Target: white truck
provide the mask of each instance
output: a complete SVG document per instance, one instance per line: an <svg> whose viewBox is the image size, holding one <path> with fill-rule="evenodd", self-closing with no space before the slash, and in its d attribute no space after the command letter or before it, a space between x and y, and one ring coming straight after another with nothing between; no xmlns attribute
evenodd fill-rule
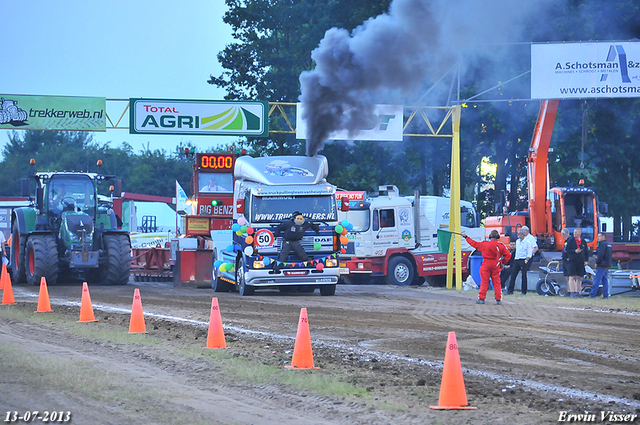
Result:
<svg viewBox="0 0 640 425"><path fill-rule="evenodd" d="M212 286L215 292L228 291L235 287L241 295L252 295L257 288L277 287L282 292L312 292L318 287L322 295L329 296L334 294L340 276L337 257L340 250L340 235L336 232L337 218L336 187L326 182L328 163L324 156L317 155L313 157L285 156L253 158L246 156L236 159L234 170L234 193L233 228L233 239L228 247L214 250L212 269ZM311 229L307 230L301 242L310 260L304 262L292 253L283 261L278 260L283 239L275 234L275 229L284 221L290 218L295 211L301 212L307 220L318 225L318 233Z"/></svg>
<svg viewBox="0 0 640 425"><path fill-rule="evenodd" d="M449 229L450 198L430 196L419 196L419 202L415 202L415 196L408 197L400 196L396 186L389 185L379 187L380 196L368 196L363 192L338 192L339 211L338 216L340 220L345 219L354 226L347 235L349 242L345 252L340 258L340 269L342 280L348 283L362 283L370 281L374 276L384 276L388 283L397 285L422 284L426 277L433 285L443 285L446 277L447 263L447 254L438 251L437 236L437 228ZM475 240L484 240L484 229L478 227L478 216L471 202L461 200L461 220L462 230ZM468 258L473 250L463 239L462 244L462 272L466 274ZM343 199L349 199L349 207L347 212L342 206Z"/></svg>

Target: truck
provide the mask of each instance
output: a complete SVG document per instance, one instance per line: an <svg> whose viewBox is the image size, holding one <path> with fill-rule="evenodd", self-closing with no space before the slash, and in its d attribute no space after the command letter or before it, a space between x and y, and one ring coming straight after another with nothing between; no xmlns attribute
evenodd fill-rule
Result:
<svg viewBox="0 0 640 425"><path fill-rule="evenodd" d="M172 242L172 254L175 264L173 272L174 285L179 286L191 283L197 287L210 287L215 285L215 281L211 281L212 275L211 270L214 247L230 240L230 230L233 223L233 215L234 201L233 197L234 183L233 171L237 156L233 147L233 152L217 153L195 153L191 183L191 190L192 196L187 201L191 206L192 213L184 216L184 234Z"/></svg>
<svg viewBox="0 0 640 425"><path fill-rule="evenodd" d="M313 292L317 287L323 296L334 295L339 277L338 256L341 246L337 215L336 187L325 180L328 174L328 160L323 156L317 155L312 157L290 156L258 157L243 156L237 159L234 166L233 211L233 223L228 246L222 248L217 240L212 259L212 286L215 292L224 292L236 289L242 296L253 295L256 289L275 288L282 292ZM277 236L276 228L296 211L301 212L305 219L317 224L317 232L311 229L307 230L301 242L310 261L302 261L293 254L283 261L278 260L283 238Z"/></svg>
<svg viewBox="0 0 640 425"><path fill-rule="evenodd" d="M397 285L422 284L426 278L432 285L443 285L446 277L448 254L439 251L437 241L437 228L447 229L449 224L450 199L436 196L401 196L396 185L384 185L379 187L379 196L369 196L362 192L339 192L339 219L345 219L354 226L347 234L349 241L346 251L340 258L341 279L347 283L363 283L377 276L383 276L387 283ZM461 219L462 229L475 240L484 240L484 230L478 227L478 216L472 204L467 201L461 201ZM463 239L461 246L462 250L462 272L467 273L468 258L473 250ZM342 208L345 202L349 203L349 208Z"/></svg>
<svg viewBox="0 0 640 425"><path fill-rule="evenodd" d="M131 263L131 245L128 232L118 229L116 214L109 206L98 202L96 186L116 177L97 173L81 172L37 172L33 171L28 178L22 180L22 194L29 199L31 205L14 209L11 218L11 245L10 264L12 271L12 280L15 284L26 282L32 285L39 285L44 276L48 285L55 285L61 277L69 279L77 278L107 285L125 285L129 279ZM35 168L35 160L31 159L31 165ZM98 161L99 168L103 161ZM118 179L116 186L121 184Z"/></svg>

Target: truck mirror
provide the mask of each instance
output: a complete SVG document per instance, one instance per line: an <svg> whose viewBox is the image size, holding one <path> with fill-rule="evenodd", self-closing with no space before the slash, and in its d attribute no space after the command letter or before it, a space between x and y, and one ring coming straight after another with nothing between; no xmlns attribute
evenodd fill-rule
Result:
<svg viewBox="0 0 640 425"><path fill-rule="evenodd" d="M115 197L121 197L122 195L122 180L120 179L116 179L115 185L115 189L114 191Z"/></svg>
<svg viewBox="0 0 640 425"><path fill-rule="evenodd" d="M607 231L607 223L602 223L602 233L606 233Z"/></svg>
<svg viewBox="0 0 640 425"><path fill-rule="evenodd" d="M245 210L245 200L240 198L236 200L236 206L235 204L236 210L236 212L239 214L244 214Z"/></svg>
<svg viewBox="0 0 640 425"><path fill-rule="evenodd" d="M346 212L348 212L350 207L349 202L349 198L346 196L341 198L341 211Z"/></svg>
<svg viewBox="0 0 640 425"><path fill-rule="evenodd" d="M504 232L505 236L511 236L512 231L511 230L511 226L505 226L504 228Z"/></svg>
<svg viewBox="0 0 640 425"><path fill-rule="evenodd" d="M37 189L36 187L36 202L38 209L43 210L43 209L44 189L42 187L38 187Z"/></svg>
<svg viewBox="0 0 640 425"><path fill-rule="evenodd" d="M22 195L23 197L27 197L30 196L30 188L29 179L22 179L21 182L21 187Z"/></svg>

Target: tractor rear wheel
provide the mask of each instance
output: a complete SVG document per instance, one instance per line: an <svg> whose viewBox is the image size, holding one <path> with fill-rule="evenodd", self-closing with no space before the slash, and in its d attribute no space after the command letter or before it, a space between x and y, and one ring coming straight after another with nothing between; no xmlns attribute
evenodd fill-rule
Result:
<svg viewBox="0 0 640 425"><path fill-rule="evenodd" d="M54 235L32 235L27 240L25 253L26 261L26 265L25 269L27 282L31 285L40 285L42 276L46 279L47 285L56 285L58 277L58 256L56 240Z"/></svg>
<svg viewBox="0 0 640 425"><path fill-rule="evenodd" d="M11 250L10 254L11 258L12 274L13 282L14 284L26 282L25 267L25 259L26 239L20 235L17 220L13 225L11 239Z"/></svg>
<svg viewBox="0 0 640 425"><path fill-rule="evenodd" d="M131 245L127 235L119 234L114 235L102 235L103 249L107 255L107 262L100 265L100 279L102 284L109 285L126 285L129 280L131 268Z"/></svg>

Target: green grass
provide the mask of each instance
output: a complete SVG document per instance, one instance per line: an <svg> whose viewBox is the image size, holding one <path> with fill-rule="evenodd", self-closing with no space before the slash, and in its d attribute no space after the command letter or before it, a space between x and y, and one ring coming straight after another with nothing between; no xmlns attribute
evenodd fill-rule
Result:
<svg viewBox="0 0 640 425"><path fill-rule="evenodd" d="M8 373L17 377L22 384L46 390L72 393L85 399L91 399L111 406L120 405L124 411L132 411L137 415L142 414L159 423L183 423L206 424L211 422L196 414L187 414L183 411L174 411L167 401L176 396L168 390L160 391L150 386L131 382L124 376L115 372L103 369L97 362L57 357L49 357L24 351L17 342L0 345L0 367ZM164 409L158 409L157 405L162 405ZM81 412L75 412L76 416Z"/></svg>
<svg viewBox="0 0 640 425"><path fill-rule="evenodd" d="M0 320L6 321L15 320L37 323L54 322L69 333L85 338L120 344L134 344L153 347L162 346L174 355L192 359L204 359L210 362L230 381L240 381L245 383L278 384L330 396L347 396L369 398L366 390L344 382L339 375L333 374L329 371L317 370L290 370L269 365L235 356L226 350L213 350L188 345L182 346L168 346L160 339L148 334L130 334L124 329L120 331L111 329L112 324L104 323L84 323L70 322L68 316L54 313L37 313L18 308L0 308ZM86 369L88 365L77 364L73 367L76 371L77 379L62 378L71 384L69 389L82 388L82 382L77 381L86 375L93 376ZM104 381L100 380L90 383L94 390L91 397L98 399L109 379ZM40 367L35 373L40 374L44 371ZM60 367L68 369L68 364ZM32 363L20 363L25 366ZM128 398L128 393L122 395Z"/></svg>

